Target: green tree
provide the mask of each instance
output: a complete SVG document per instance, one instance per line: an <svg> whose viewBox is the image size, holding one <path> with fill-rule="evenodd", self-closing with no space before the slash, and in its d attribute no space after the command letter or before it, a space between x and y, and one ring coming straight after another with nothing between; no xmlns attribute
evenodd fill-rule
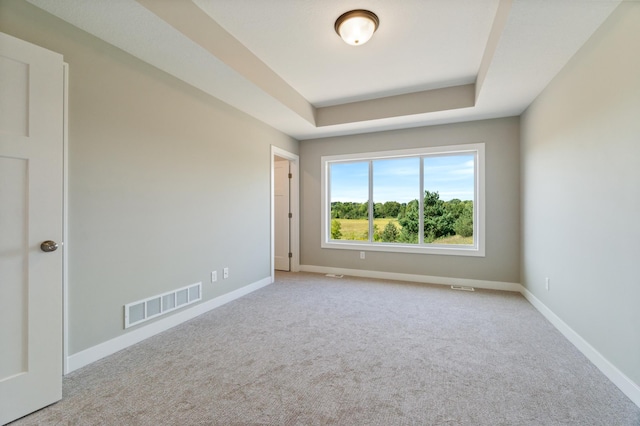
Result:
<svg viewBox="0 0 640 426"><path fill-rule="evenodd" d="M453 225L454 219L450 212L447 212L445 208L445 202L439 198L439 194L436 190L435 192L425 191L424 200L424 241L428 243L432 242L436 239L454 234Z"/></svg>
<svg viewBox="0 0 640 426"><path fill-rule="evenodd" d="M389 218L397 218L400 212L401 204L395 201L388 201L383 204L383 211L384 217Z"/></svg>
<svg viewBox="0 0 640 426"><path fill-rule="evenodd" d="M362 219L368 217L368 203L342 202L337 201L331 203L331 217L338 219Z"/></svg>
<svg viewBox="0 0 640 426"><path fill-rule="evenodd" d="M463 237L468 237L473 236L473 201L464 201L463 204L463 209L461 213L455 222L453 226L455 233Z"/></svg>
<svg viewBox="0 0 640 426"><path fill-rule="evenodd" d="M442 200L440 200L438 192L425 191L424 198L424 226L422 230L425 242L429 243L439 238L455 234L454 227L455 218L451 211L447 210L446 203ZM403 215L399 216L398 222L402 227L400 234L399 240L403 242L418 243L420 230L419 219L419 205L418 200L413 200L407 204Z"/></svg>
<svg viewBox="0 0 640 426"><path fill-rule="evenodd" d="M355 205L356 214L355 219L364 219L368 218L368 202L364 202L366 203L353 203L354 205L357 204L357 208Z"/></svg>
<svg viewBox="0 0 640 426"><path fill-rule="evenodd" d="M396 218L399 219L405 216L407 205L407 203L403 203L401 204L400 205L399 210L397 215Z"/></svg>
<svg viewBox="0 0 640 426"><path fill-rule="evenodd" d="M374 230L373 237L373 241L378 242L381 240L381 234L379 228L380 227L376 224L374 224L373 227L373 232ZM368 229L366 233L366 234L368 240Z"/></svg>
<svg viewBox="0 0 640 426"><path fill-rule="evenodd" d="M393 222L389 221L382 232L381 236L381 240L384 242L396 242L400 234L397 228Z"/></svg>
<svg viewBox="0 0 640 426"><path fill-rule="evenodd" d="M384 217L384 213L383 204L381 203L375 203L373 207L374 207L374 218L380 218Z"/></svg>
<svg viewBox="0 0 640 426"><path fill-rule="evenodd" d="M343 206L341 202L334 202L332 203L331 204L331 218L334 219L343 217Z"/></svg>
<svg viewBox="0 0 640 426"><path fill-rule="evenodd" d="M341 230L341 223L336 219L332 219L331 224L331 238L335 240L341 239L342 235Z"/></svg>
<svg viewBox="0 0 640 426"><path fill-rule="evenodd" d="M446 212L451 214L454 220L454 221L458 219L463 212L465 207L465 202L461 201L461 200L456 198L444 203L444 207Z"/></svg>
<svg viewBox="0 0 640 426"><path fill-rule="evenodd" d="M399 239L401 242L414 243L418 243L419 227L419 204L418 200L412 200L407 204L402 216L397 220L402 227Z"/></svg>

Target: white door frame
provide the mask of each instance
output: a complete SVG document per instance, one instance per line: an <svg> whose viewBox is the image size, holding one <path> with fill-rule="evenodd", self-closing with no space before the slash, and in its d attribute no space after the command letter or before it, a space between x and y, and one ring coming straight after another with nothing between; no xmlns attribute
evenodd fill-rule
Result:
<svg viewBox="0 0 640 426"><path fill-rule="evenodd" d="M68 123L69 113L68 109L69 75L69 65L64 62L64 92L63 97L64 101L63 114L63 212L63 236L62 253L63 263L62 267L63 281L63 375L70 373L68 364L69 352L69 328L68 313L69 309L68 284L68 265L69 259L68 252L68 233L69 229L68 224L68 211L69 189L68 174L69 160L68 137Z"/></svg>
<svg viewBox="0 0 640 426"><path fill-rule="evenodd" d="M290 172L291 162L281 157L276 157L274 164L274 179L275 184L274 203L274 211L275 233L274 239L275 249L274 255L275 261L275 270L291 271L291 257L288 256L291 251L290 242L291 225L290 190L290 176L292 176Z"/></svg>
<svg viewBox="0 0 640 426"><path fill-rule="evenodd" d="M271 203L270 223L271 221L271 282L275 282L275 187L274 170L275 156L287 159L290 163L290 171L292 174L290 189L290 207L292 215L290 234L290 249L292 253L291 264L291 272L298 272L300 268L299 216L299 156L278 147L271 145L270 169L271 195L270 201Z"/></svg>

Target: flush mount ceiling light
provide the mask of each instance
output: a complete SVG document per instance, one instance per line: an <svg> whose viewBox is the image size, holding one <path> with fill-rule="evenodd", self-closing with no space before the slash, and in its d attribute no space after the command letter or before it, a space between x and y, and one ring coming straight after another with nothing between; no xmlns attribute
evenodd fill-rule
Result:
<svg viewBox="0 0 640 426"><path fill-rule="evenodd" d="M346 43L351 45L358 46L366 43L377 29L379 25L379 20L376 14L370 11L360 9L346 12L337 19L334 26L335 30Z"/></svg>

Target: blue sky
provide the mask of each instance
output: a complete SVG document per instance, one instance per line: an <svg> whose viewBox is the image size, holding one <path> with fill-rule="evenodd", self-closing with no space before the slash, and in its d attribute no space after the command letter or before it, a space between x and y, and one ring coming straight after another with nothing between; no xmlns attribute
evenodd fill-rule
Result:
<svg viewBox="0 0 640 426"><path fill-rule="evenodd" d="M441 199L446 201L456 198L463 200L473 200L473 194L474 164L473 155L448 155L446 156L431 156L425 157L424 177L425 181L424 190L438 191ZM374 202L396 201L403 203L419 198L419 157L393 159L375 160L373 164L374 194ZM368 162L335 163L331 164L331 201L367 202L368 198Z"/></svg>

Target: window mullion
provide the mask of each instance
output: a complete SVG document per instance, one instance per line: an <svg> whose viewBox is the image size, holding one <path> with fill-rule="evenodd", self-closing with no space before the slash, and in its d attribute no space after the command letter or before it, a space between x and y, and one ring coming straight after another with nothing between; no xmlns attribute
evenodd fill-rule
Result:
<svg viewBox="0 0 640 426"><path fill-rule="evenodd" d="M473 223L473 235L474 247L478 247L478 243L480 236L480 228L479 224L480 220L479 214L480 210L480 204L484 202L484 197L480 197L479 192L479 188L481 183L480 178L479 157L478 159L479 154L477 150L474 153L474 188L473 211L472 217Z"/></svg>
<svg viewBox="0 0 640 426"><path fill-rule="evenodd" d="M373 161L369 160L369 203L368 207L369 225L369 241L370 243L374 241L373 235L374 229L373 225L374 225L373 219L374 217L373 189Z"/></svg>
<svg viewBox="0 0 640 426"><path fill-rule="evenodd" d="M325 188L325 193L321 195L323 195L323 200L325 204L323 211L326 216L323 218L325 225L325 231L323 237L324 240L329 241L332 239L331 234L332 214L331 193L332 189L331 184L332 181L331 176L331 170L330 163L324 163L323 166L323 170L326 174L326 179L324 180Z"/></svg>
<svg viewBox="0 0 640 426"><path fill-rule="evenodd" d="M420 173L419 180L420 178L419 187L419 197L418 199L419 203L419 221L418 244L420 245L424 244L424 190L424 157L420 157Z"/></svg>

